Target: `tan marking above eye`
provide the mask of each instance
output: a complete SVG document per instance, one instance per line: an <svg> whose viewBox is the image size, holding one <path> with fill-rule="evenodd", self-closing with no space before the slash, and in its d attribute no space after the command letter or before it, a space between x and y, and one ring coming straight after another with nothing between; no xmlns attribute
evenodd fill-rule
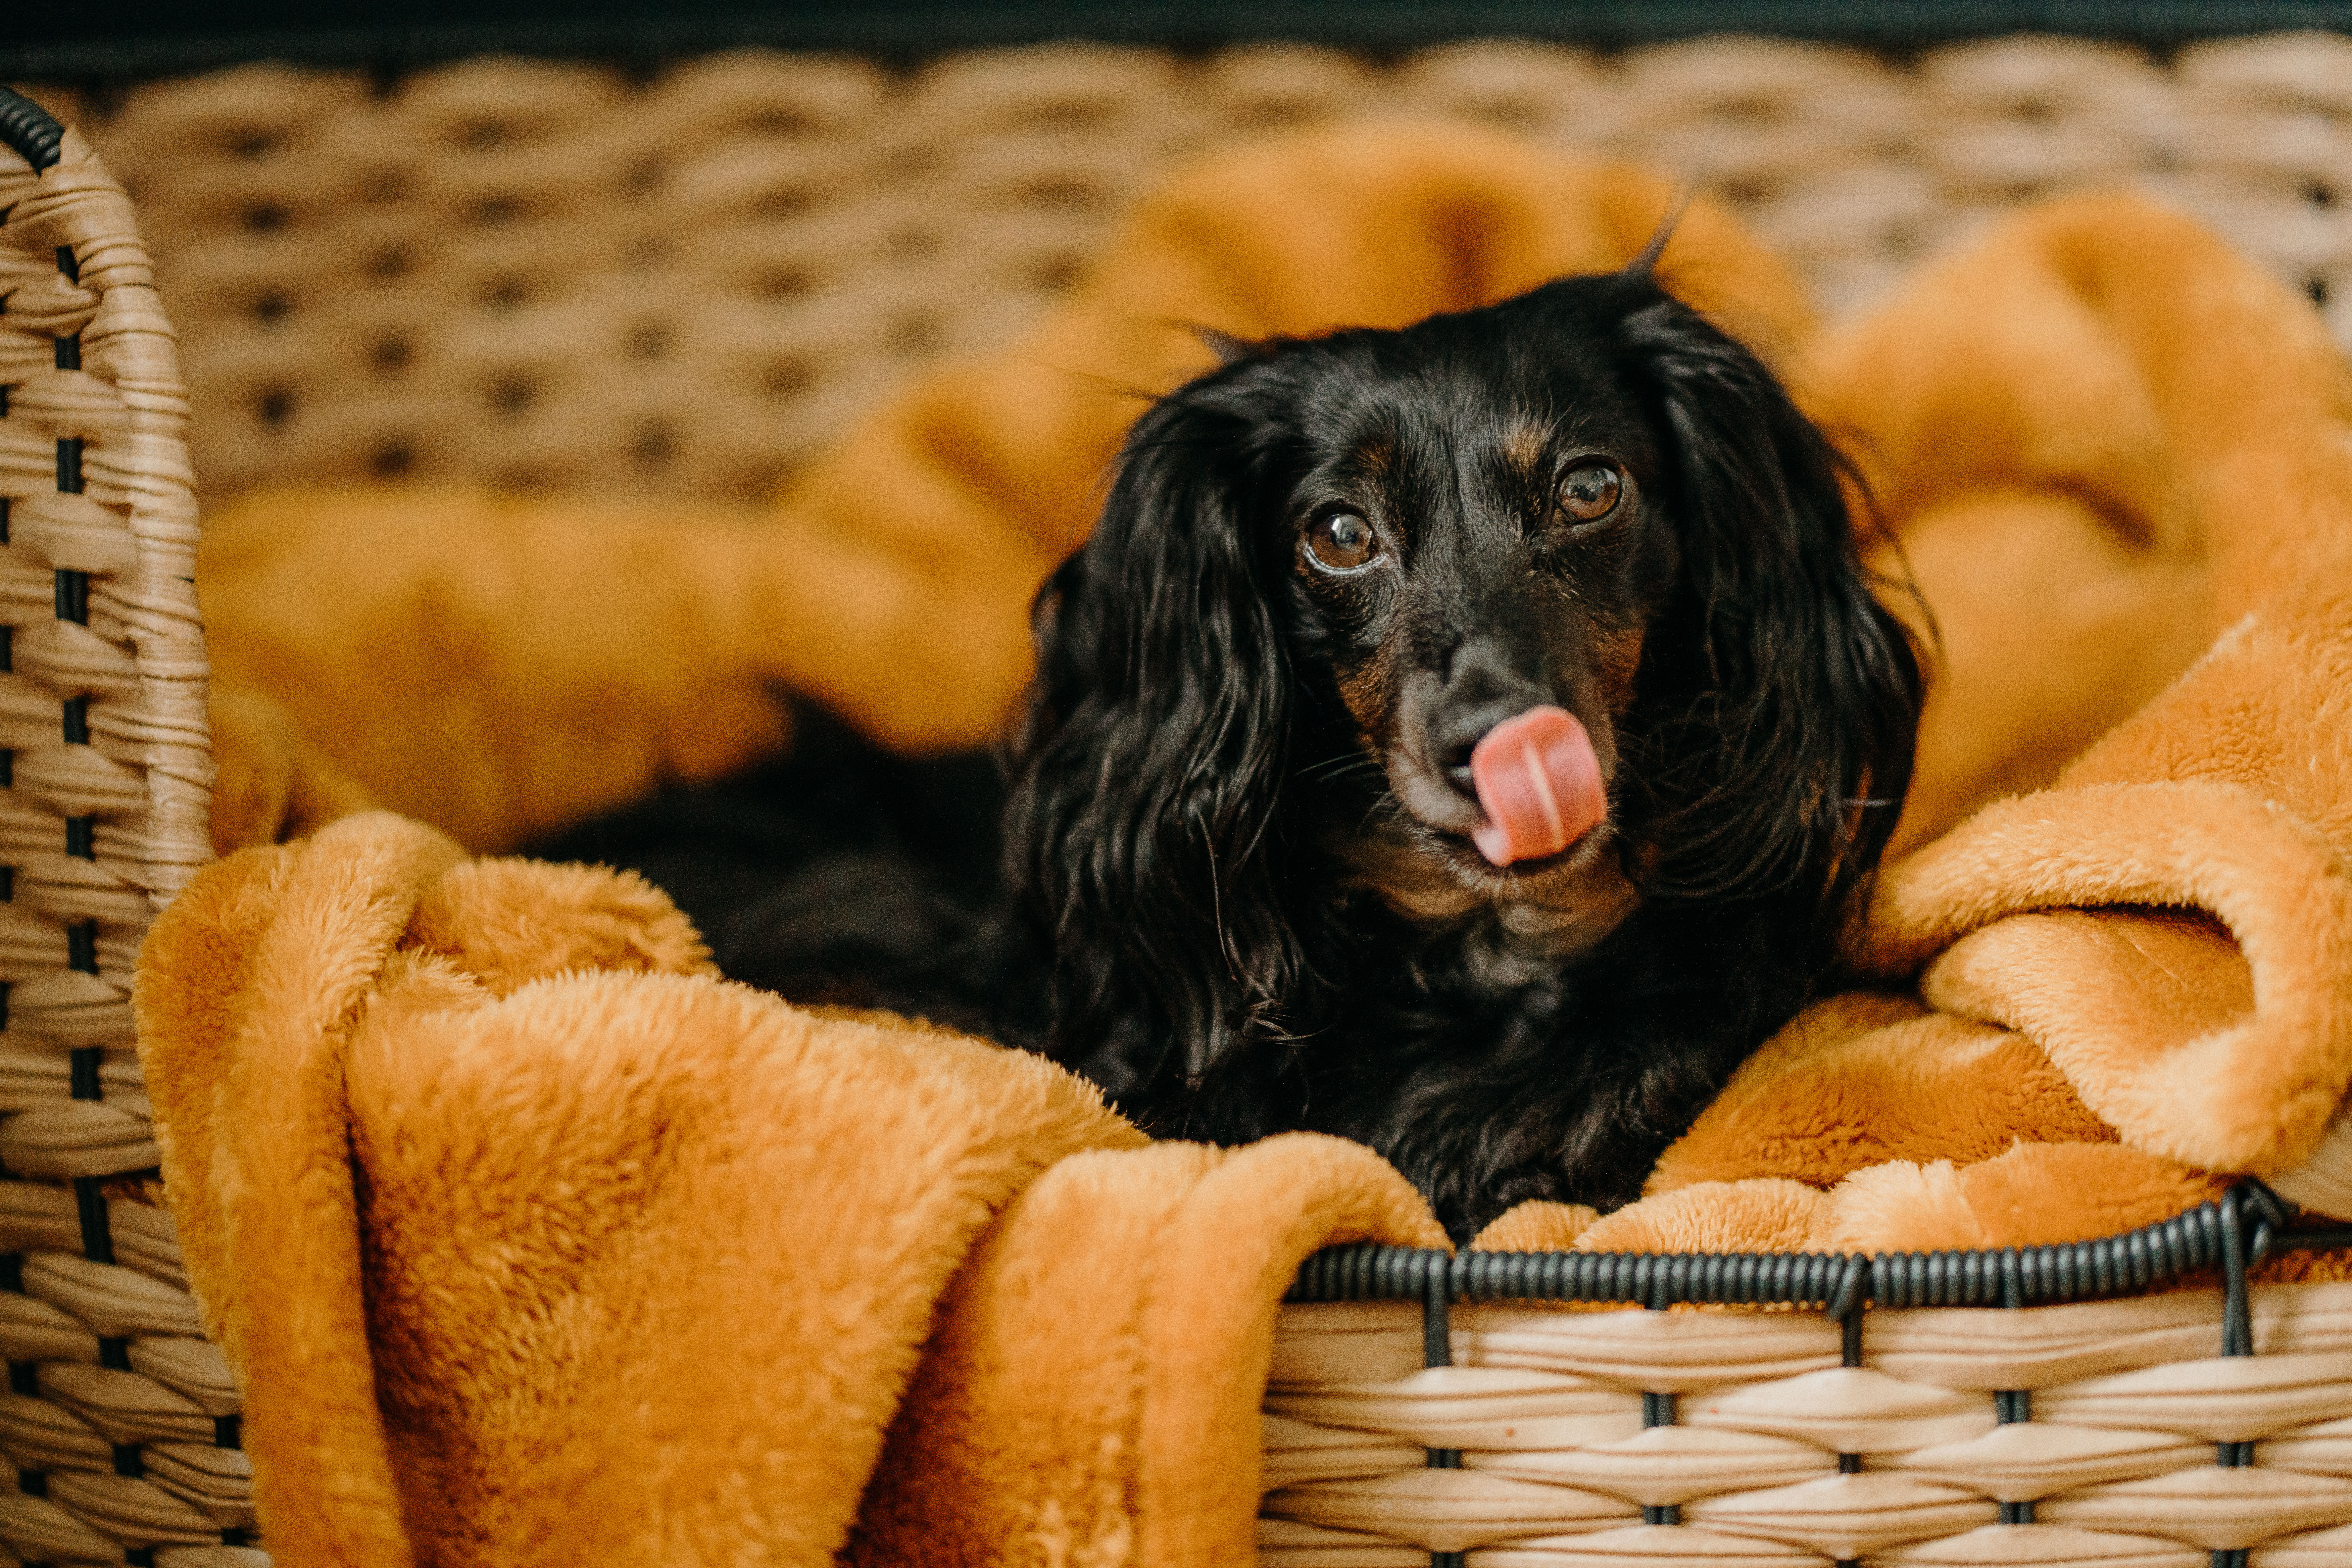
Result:
<svg viewBox="0 0 2352 1568"><path fill-rule="evenodd" d="M1350 572L1369 564L1381 552L1378 538L1370 524L1360 514L1339 510L1318 517L1307 525L1305 542L1308 552L1320 565L1333 572Z"/></svg>
<svg viewBox="0 0 2352 1568"><path fill-rule="evenodd" d="M1595 460L1577 462L1563 474L1557 488L1557 503L1562 514L1575 522L1591 522L1607 516L1617 508L1623 490L1623 477L1613 465Z"/></svg>
<svg viewBox="0 0 2352 1568"><path fill-rule="evenodd" d="M1545 459L1549 447L1550 433L1545 426L1530 424L1518 424L1506 433L1499 444L1499 448L1506 460L1521 474L1539 482Z"/></svg>

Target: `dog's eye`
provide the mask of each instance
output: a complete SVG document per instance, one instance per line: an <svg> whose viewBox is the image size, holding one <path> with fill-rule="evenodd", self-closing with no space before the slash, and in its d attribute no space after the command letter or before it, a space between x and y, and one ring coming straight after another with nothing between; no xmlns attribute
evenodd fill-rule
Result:
<svg viewBox="0 0 2352 1568"><path fill-rule="evenodd" d="M1307 530L1307 544L1317 562L1329 570L1351 571L1368 563L1380 552L1377 536L1366 519L1350 512L1337 512L1316 519Z"/></svg>
<svg viewBox="0 0 2352 1568"><path fill-rule="evenodd" d="M1622 478L1614 467L1598 462L1582 462L1568 470L1559 482L1557 501L1561 511L1574 521L1590 522L1606 516L1617 507L1622 489Z"/></svg>

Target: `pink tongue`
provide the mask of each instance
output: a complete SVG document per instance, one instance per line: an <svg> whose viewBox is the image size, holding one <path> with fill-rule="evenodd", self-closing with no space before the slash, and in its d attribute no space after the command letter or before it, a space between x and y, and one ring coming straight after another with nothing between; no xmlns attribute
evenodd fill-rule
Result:
<svg viewBox="0 0 2352 1568"><path fill-rule="evenodd" d="M1470 832L1476 847L1496 866L1552 855L1567 847L1605 817L1607 806L1597 759L1585 729L1573 715L1557 707L1538 706L1496 725L1475 747L1470 763L1478 800L1489 821Z"/></svg>

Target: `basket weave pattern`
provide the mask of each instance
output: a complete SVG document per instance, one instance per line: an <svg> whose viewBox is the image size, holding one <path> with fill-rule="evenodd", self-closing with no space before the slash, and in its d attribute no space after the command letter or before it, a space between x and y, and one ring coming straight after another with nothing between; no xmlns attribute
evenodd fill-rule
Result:
<svg viewBox="0 0 2352 1568"><path fill-rule="evenodd" d="M157 1152L135 1049L129 994L137 950L153 913L210 855L206 662L193 581L198 530L174 340L127 195L72 132L44 170L0 146L0 1349L8 1363L9 1391L0 1397L0 1450L20 1471L18 1489L0 1496L0 1543L23 1563L170 1563L177 1568L223 1568L268 1560L237 1546L254 1523L250 1468L237 1447L239 1394L224 1356L204 1336L168 1213L156 1203Z"/></svg>
<svg viewBox="0 0 2352 1568"><path fill-rule="evenodd" d="M125 196L75 137L42 173L0 150L0 1447L26 1478L0 1504L4 1561L260 1568L233 1377L202 1331L162 1208L126 998L146 920L205 856L207 762L189 450L216 496L258 483L391 477L750 496L830 442L926 363L1010 343L1079 272L1126 202L1180 159L1233 136L1359 114L1462 116L1697 175L1801 266L1831 310L1851 310L2015 201L2086 184L2136 184L2189 206L2315 300L2352 344L2352 38L2302 35L2199 46L2165 65L2084 40L2014 39L1931 52L1907 67L1843 48L1715 38L1601 58L1554 46L1472 42L1377 64L1336 51L1271 46L1184 60L1158 51L1069 47L950 57L902 78L857 61L739 54L684 64L646 83L599 67L483 59L379 88L361 75L257 68L139 88L108 107L36 89L59 118L81 120L139 201L153 268ZM1290 1307L1282 1321L1267 1418L1265 1559L1296 1568L1423 1562L1465 1551L1475 1563L2114 1563L2304 1567L2352 1560L2352 1287L2259 1291L2253 1357L2218 1357L2217 1305L2200 1294L2056 1308L1877 1311L1857 1352L1811 1313L1457 1311L1450 1366L1424 1370L1414 1310L1386 1303Z"/></svg>
<svg viewBox="0 0 2352 1568"><path fill-rule="evenodd" d="M1448 1365L1424 1368L1423 1313L1408 1302L1291 1305L1278 1327L1266 1411L1261 1561L1283 1568L1426 1568L1433 1553L1465 1553L1472 1568L1578 1568L1665 1563L1729 1568L2062 1563L2200 1568L2252 1548L2251 1568L2336 1568L2352 1559L2352 1285L2254 1288L2252 1355L2222 1356L2216 1298L2208 1291L2051 1307L1873 1310L1852 1340L1825 1314L1454 1308ZM1459 1460L1437 1468L1429 1449Z"/></svg>
<svg viewBox="0 0 2352 1568"><path fill-rule="evenodd" d="M1489 41L1433 48L1384 67L1337 51L1286 46L1234 49L1196 62L1150 50L1072 46L952 56L904 79L852 60L743 53L689 62L642 85L599 66L475 60L376 90L363 76L260 67L138 89L89 132L138 198L184 340L199 469L219 495L257 482L402 477L755 494L937 357L1003 347L1076 276L1125 203L1183 156L1233 136L1350 115L1434 114L1503 123L1548 142L1625 154L1699 177L1802 268L1829 308L1845 310L2016 200L2084 184L2137 184L2187 205L2316 299L2352 342L2352 39L2312 33L2200 45L2162 68L2135 50L2083 40L2011 39L1936 51L1906 68L1853 49L1710 38L1601 58L1570 47Z"/></svg>

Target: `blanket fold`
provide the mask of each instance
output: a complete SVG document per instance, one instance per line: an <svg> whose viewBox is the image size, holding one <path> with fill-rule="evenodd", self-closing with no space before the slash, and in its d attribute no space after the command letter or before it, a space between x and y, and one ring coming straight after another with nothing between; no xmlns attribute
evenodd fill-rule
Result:
<svg viewBox="0 0 2352 1568"><path fill-rule="evenodd" d="M694 932L659 894L626 874L509 861L471 861L434 829L380 812L341 820L299 846L248 850L217 865L156 923L136 1001L189 1272L212 1331L244 1374L260 1510L273 1552L289 1563L832 1561L866 1502L855 1558L873 1562L1243 1562L1253 1550L1257 1417L1278 1299L1307 1252L1352 1238L1442 1246L1444 1234L1405 1181L1360 1146L1301 1135L1237 1152L1146 1142L1084 1083L1037 1058L897 1023L815 1016L713 977Z"/></svg>
<svg viewBox="0 0 2352 1568"><path fill-rule="evenodd" d="M2147 1163L2145 1191L2178 1186L2164 1172L2262 1174L2325 1206L2342 1156L2333 1148L2310 1170L2352 1074L2352 732L2344 686L2352 654L2352 376L2312 310L2195 224L2134 198L2087 196L2034 210L1916 280L1900 300L1816 347L1807 362L1823 416L1858 451L1935 621L1937 645L1916 788L1872 907L1858 957L1886 982L1914 981L1941 1016L2018 1030L2049 1060L2086 1109ZM1923 1209L1915 1226L1896 1206L1845 1239L1896 1247L1949 1232ZM1786 1077L1787 1128L1812 1125L1816 1085ZM2044 1218L2085 1192L2051 1166ZM2068 1142L2051 1122L2028 1118L2006 1129L2017 1140ZM2097 737L2069 759L2052 742ZM1685 1142L1704 1146L1715 1129L1705 1118Z"/></svg>

